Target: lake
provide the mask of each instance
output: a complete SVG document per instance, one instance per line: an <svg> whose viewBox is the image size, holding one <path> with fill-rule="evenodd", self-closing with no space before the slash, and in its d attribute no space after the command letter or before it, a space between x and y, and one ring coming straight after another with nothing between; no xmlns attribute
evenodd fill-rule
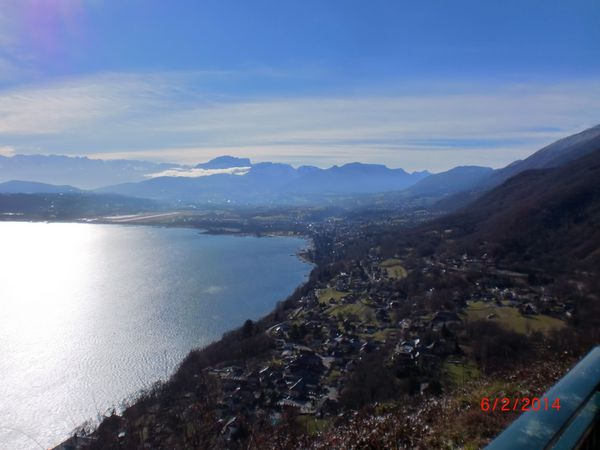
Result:
<svg viewBox="0 0 600 450"><path fill-rule="evenodd" d="M136 226L56 223L0 222L0 444L2 450L46 448L57 444L86 419L93 419L155 381L166 378L189 351L217 339L226 331L241 325L247 319L257 319L271 311L277 301L285 299L306 278L312 267L295 254L308 243L303 239L284 237L245 237L200 234L198 230Z"/></svg>

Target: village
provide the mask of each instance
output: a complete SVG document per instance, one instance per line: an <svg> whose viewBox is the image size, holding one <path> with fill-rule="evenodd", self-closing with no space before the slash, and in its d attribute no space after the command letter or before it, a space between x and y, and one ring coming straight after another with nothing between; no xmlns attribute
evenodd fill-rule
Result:
<svg viewBox="0 0 600 450"><path fill-rule="evenodd" d="M214 402L223 438L234 441L241 429L240 424L260 419L277 426L285 412L292 411L314 433L353 404L350 386L358 366L375 353L385 367L393 371L395 382L406 395L440 394L440 390L478 374L469 348L461 337L469 321L483 320L497 323L521 334L543 333L564 327L564 320L570 317L572 305L560 302L541 287L531 286L526 274L496 269L493 260L486 255L476 257L465 254L458 258L417 258L409 252L384 260L374 248L365 259L348 261L346 268L302 297L282 321L264 331L275 344L265 357L245 360L243 364L225 364L205 369L204 375L214 380L217 394ZM418 271L418 278L430 288L408 298L402 286L412 271ZM468 289L436 291L435 284L447 277L468 279ZM329 247L331 252L340 251L341 241L333 241Z"/></svg>
<svg viewBox="0 0 600 450"><path fill-rule="evenodd" d="M377 219L375 234L370 221L352 220L298 221L310 243L300 256L317 264L309 280L268 316L256 322L248 319L242 327L223 336L222 340L191 353L171 379L144 393L122 413L112 412L91 436L86 430L66 443L83 447L109 441L123 445L137 441L149 448L159 442L176 447L178 442L202 447L221 446L236 448L249 440L258 448L267 445L264 440L281 429L285 439L314 439L354 422L362 408L388 404L395 408L410 408L403 413L404 418L442 400L452 403L452 393L471 382L485 381L508 361L526 361L532 346L540 345L546 337L565 328L574 311L570 296L536 280L533 274L504 269L487 253L447 251L423 252L427 242L413 246L405 242L390 249L385 240L386 230L398 227L398 220L409 226L426 219L417 214ZM434 230L431 235L437 240L452 239L452 231ZM292 448L298 443L282 442L272 448ZM425 427L424 419L415 418L417 425ZM567 283L562 289L577 289ZM184 435L172 433L179 428ZM385 236L380 241L372 236ZM478 405L466 404L467 409Z"/></svg>

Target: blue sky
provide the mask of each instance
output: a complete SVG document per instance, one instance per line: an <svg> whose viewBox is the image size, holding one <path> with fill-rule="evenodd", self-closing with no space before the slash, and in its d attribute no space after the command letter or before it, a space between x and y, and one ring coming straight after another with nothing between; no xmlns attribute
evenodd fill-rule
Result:
<svg viewBox="0 0 600 450"><path fill-rule="evenodd" d="M600 3L596 0L445 1L357 0L330 1L134 0L3 0L0 6L0 154L49 153L147 159L192 163L225 153L255 159L325 166L353 161L376 162L414 170L441 170L460 164L503 165L567 134L600 123Z"/></svg>

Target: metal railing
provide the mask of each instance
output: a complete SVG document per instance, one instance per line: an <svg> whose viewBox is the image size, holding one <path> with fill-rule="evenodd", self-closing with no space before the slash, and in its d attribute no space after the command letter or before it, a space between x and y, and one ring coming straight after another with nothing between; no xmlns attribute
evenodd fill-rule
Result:
<svg viewBox="0 0 600 450"><path fill-rule="evenodd" d="M559 408L541 408L537 411L531 410L523 414L486 447L487 450L517 450L521 449L534 450L600 450L600 345L591 351L541 398L543 404L552 404L558 398Z"/></svg>

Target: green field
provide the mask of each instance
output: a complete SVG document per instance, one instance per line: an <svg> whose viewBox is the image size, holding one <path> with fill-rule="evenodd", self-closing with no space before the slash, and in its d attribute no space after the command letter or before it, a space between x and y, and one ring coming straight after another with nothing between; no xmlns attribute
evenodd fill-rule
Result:
<svg viewBox="0 0 600 450"><path fill-rule="evenodd" d="M327 309L327 313L332 316L335 317L341 316L344 320L349 316L353 315L357 316L360 321L364 323L375 323L375 316L373 308L367 305L360 301L350 304L336 305L332 306Z"/></svg>
<svg viewBox="0 0 600 450"><path fill-rule="evenodd" d="M375 332L372 336L373 339L380 342L384 342L388 339L389 335L393 335L393 334L398 332L398 329L394 328L386 328L379 331Z"/></svg>
<svg viewBox="0 0 600 450"><path fill-rule="evenodd" d="M329 373L323 380L324 384L330 384L337 380L341 375L340 371L336 369L332 369Z"/></svg>
<svg viewBox="0 0 600 450"><path fill-rule="evenodd" d="M396 279L401 279L406 278L408 274L406 270L402 265L400 260L391 258L381 262L380 266L385 269L389 278Z"/></svg>
<svg viewBox="0 0 600 450"><path fill-rule="evenodd" d="M342 292L330 287L323 289L319 289L317 292L317 298L320 303L329 304L331 301L331 299L338 301L349 294L348 292Z"/></svg>
<svg viewBox="0 0 600 450"><path fill-rule="evenodd" d="M473 379L478 378L480 374L479 370L473 361L454 361L448 360L444 362L442 370L445 378L453 385L460 385Z"/></svg>
<svg viewBox="0 0 600 450"><path fill-rule="evenodd" d="M506 306L499 306L490 302L476 301L470 303L463 313L468 321L483 320L489 320L497 323L504 327L523 334L528 334L535 331L546 332L565 327L565 322L559 319L549 316L541 314L535 315L522 315L518 308ZM497 317L490 319L486 318L491 314L496 314Z"/></svg>

